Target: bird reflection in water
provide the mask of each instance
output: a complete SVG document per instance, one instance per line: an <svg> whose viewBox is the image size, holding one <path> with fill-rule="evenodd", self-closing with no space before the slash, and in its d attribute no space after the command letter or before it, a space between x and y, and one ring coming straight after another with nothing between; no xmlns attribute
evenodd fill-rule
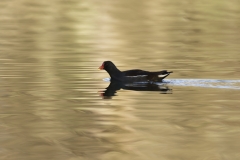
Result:
<svg viewBox="0 0 240 160"><path fill-rule="evenodd" d="M111 82L108 87L107 87L105 91L98 91L100 92L100 96L104 99L110 99L114 96L116 96L117 91L121 89L127 90L140 91L158 91L162 94L171 94L171 89L163 83L162 84L150 83L125 83L117 81L111 81Z"/></svg>

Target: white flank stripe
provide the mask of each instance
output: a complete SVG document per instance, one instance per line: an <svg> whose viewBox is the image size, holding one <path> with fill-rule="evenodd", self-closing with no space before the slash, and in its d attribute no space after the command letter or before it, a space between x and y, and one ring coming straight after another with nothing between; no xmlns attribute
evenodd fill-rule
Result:
<svg viewBox="0 0 240 160"><path fill-rule="evenodd" d="M146 77L148 75L140 75L136 76L125 76L128 77L133 77L131 78L136 77Z"/></svg>

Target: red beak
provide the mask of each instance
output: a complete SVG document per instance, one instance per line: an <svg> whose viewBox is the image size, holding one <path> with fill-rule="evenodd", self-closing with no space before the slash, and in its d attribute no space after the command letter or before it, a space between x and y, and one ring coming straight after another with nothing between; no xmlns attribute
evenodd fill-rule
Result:
<svg viewBox="0 0 240 160"><path fill-rule="evenodd" d="M104 68L104 63L97 69L103 70Z"/></svg>

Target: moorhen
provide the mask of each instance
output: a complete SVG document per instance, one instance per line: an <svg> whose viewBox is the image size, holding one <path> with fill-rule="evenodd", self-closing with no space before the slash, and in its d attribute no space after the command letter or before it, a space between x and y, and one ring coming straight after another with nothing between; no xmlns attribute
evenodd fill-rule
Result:
<svg viewBox="0 0 240 160"><path fill-rule="evenodd" d="M104 61L100 67L98 68L101 70L106 70L110 76L111 77L111 81L118 81L127 83L142 82L160 82L172 72L167 72L169 71L165 70L155 72L151 72L138 69L129 70L125 71L121 71L110 61Z"/></svg>

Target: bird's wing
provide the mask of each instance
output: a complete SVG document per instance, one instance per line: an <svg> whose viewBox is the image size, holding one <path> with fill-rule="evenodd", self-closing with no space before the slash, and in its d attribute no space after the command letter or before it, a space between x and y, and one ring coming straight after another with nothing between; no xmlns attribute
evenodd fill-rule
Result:
<svg viewBox="0 0 240 160"><path fill-rule="evenodd" d="M149 75L150 72L142 70L136 69L131 70L123 71L124 75L127 76L145 76Z"/></svg>

